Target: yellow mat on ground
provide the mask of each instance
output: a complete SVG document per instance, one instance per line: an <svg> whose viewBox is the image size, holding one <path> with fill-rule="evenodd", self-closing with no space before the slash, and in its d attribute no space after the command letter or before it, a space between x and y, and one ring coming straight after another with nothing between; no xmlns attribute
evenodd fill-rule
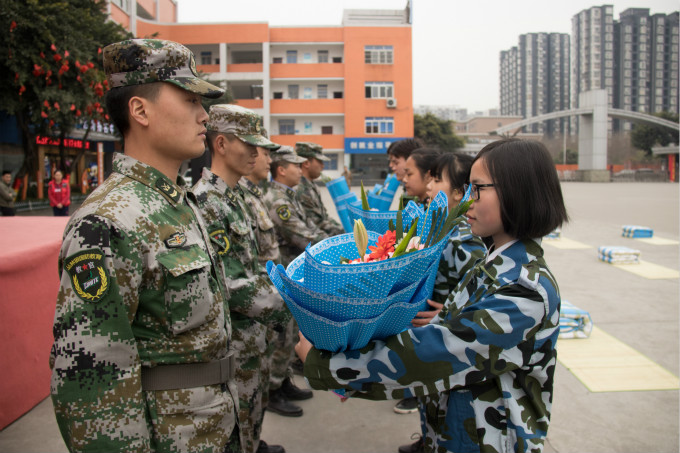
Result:
<svg viewBox="0 0 680 453"><path fill-rule="evenodd" d="M650 238L635 238L635 240L648 244L653 245L676 245L680 244L680 242L674 240L657 237L654 237Z"/></svg>
<svg viewBox="0 0 680 453"><path fill-rule="evenodd" d="M666 390L676 390L680 388L680 379L642 354L598 328L594 327L590 337L586 339L560 339L557 343L557 359L572 373L592 392L639 391Z"/></svg>
<svg viewBox="0 0 680 453"><path fill-rule="evenodd" d="M610 264L613 266L648 279L676 279L680 278L680 272L677 270L658 265L641 260L639 264Z"/></svg>
<svg viewBox="0 0 680 453"><path fill-rule="evenodd" d="M562 237L558 239L546 239L542 241L542 245L546 244L554 247L560 249L587 249L592 247L586 244L573 240L566 238Z"/></svg>

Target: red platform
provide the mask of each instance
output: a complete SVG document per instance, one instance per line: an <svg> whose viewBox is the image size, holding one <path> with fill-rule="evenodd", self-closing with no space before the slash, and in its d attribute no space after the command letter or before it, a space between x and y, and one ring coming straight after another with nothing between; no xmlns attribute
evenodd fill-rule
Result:
<svg viewBox="0 0 680 453"><path fill-rule="evenodd" d="M57 261L63 232L69 217L18 217L0 217L0 361L2 368L0 383L0 429L10 424L49 395L50 378L49 353L53 341L52 328L59 282Z"/></svg>

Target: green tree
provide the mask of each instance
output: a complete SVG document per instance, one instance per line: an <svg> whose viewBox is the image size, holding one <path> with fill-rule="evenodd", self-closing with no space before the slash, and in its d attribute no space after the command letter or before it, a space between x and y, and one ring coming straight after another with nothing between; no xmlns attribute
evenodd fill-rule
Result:
<svg viewBox="0 0 680 453"><path fill-rule="evenodd" d="M101 49L108 44L130 37L120 25L107 20L106 3L101 0L25 0L21 2L14 0L0 0L0 109L15 116L23 143L24 161L19 174L35 175L39 164L35 139L37 135L51 135L65 138L75 127L91 125L93 121L107 121L103 99L107 86L101 60ZM65 150L61 139L59 167L68 171L65 167Z"/></svg>
<svg viewBox="0 0 680 453"><path fill-rule="evenodd" d="M424 115L414 114L414 133L415 137L422 139L427 145L436 146L442 149L452 151L460 148L464 146L464 140L455 134L452 127L452 122L440 118L431 113L427 113Z"/></svg>
<svg viewBox="0 0 680 453"><path fill-rule="evenodd" d="M653 146L657 145L666 146L671 143L678 144L678 133L670 128L648 124L641 124L639 123L634 125L631 135L631 142L633 146L641 150L645 151L647 155L651 155ZM652 115L678 123L679 118L678 114L671 112L659 112Z"/></svg>

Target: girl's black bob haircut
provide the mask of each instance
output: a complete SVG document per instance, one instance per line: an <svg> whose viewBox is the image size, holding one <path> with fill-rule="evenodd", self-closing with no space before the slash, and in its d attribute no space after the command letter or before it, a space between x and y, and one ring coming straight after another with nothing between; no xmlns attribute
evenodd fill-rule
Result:
<svg viewBox="0 0 680 453"><path fill-rule="evenodd" d="M475 158L474 162L481 161L485 166L495 186L500 202L502 223L506 233L520 240L542 237L569 221L557 173L552 159L546 147L540 142L513 138L499 140L484 147Z"/></svg>

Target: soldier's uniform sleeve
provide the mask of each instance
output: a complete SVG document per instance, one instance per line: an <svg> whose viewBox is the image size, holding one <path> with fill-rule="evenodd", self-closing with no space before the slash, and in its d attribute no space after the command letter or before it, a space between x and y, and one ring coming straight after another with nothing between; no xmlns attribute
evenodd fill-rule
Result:
<svg viewBox="0 0 680 453"><path fill-rule="evenodd" d="M441 257L440 261L432 299L441 303L445 302L447 298L467 272L473 268L486 254L486 247L480 238L472 233L468 224L464 223L456 227L452 233Z"/></svg>
<svg viewBox="0 0 680 453"><path fill-rule="evenodd" d="M70 451L145 452L150 450L150 437L145 415L145 403L141 388L141 365L132 327L138 303L137 291L142 279L141 255L135 242L109 220L93 215L83 218L66 233L60 255L60 285L54 323L54 341L50 356L50 364L52 369L51 392L56 418L63 437Z"/></svg>
<svg viewBox="0 0 680 453"><path fill-rule="evenodd" d="M293 245L303 251L309 243L314 244L328 237L328 234L316 227L304 221L291 203L281 198L274 201L269 209L269 213L277 228L278 234Z"/></svg>
<svg viewBox="0 0 680 453"><path fill-rule="evenodd" d="M430 324L426 326L407 330L384 341L373 341L359 351L348 351L337 354L311 349L305 364L305 376L313 389L346 389L354 392L353 396L371 399L393 399L437 393L489 380L514 370L543 365L534 361L554 361L554 343L545 340L558 330L559 298L554 283L542 276L538 285L512 283L504 286L471 304L457 309L455 299L466 296L463 291L448 299L449 315L441 325Z"/></svg>
<svg viewBox="0 0 680 453"><path fill-rule="evenodd" d="M320 229L327 233L329 236L333 236L344 233L343 227L333 219L329 217L324 206L319 204L317 196L313 189L299 190L297 194L297 198L309 220Z"/></svg>

